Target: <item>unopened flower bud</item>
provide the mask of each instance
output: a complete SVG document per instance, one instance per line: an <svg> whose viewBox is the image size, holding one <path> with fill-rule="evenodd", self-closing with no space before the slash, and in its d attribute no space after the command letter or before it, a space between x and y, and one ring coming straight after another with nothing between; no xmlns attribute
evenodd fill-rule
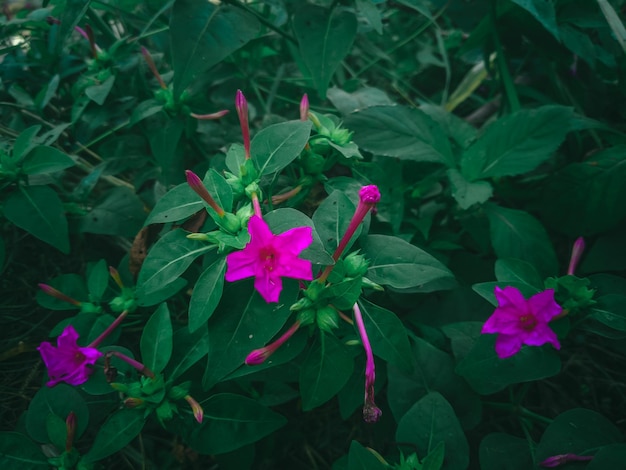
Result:
<svg viewBox="0 0 626 470"><path fill-rule="evenodd" d="M198 423L202 423L203 419L203 410L199 403L189 395L186 395L184 398L190 405L192 409L194 416L194 417Z"/></svg>
<svg viewBox="0 0 626 470"><path fill-rule="evenodd" d="M300 324L304 326L308 325L313 324L316 319L316 311L313 309L307 308L303 310L300 310L297 316L297 319Z"/></svg>
<svg viewBox="0 0 626 470"><path fill-rule="evenodd" d="M302 97L300 104L300 120L303 121L307 121L308 119L309 105L308 95L305 93Z"/></svg>
<svg viewBox="0 0 626 470"><path fill-rule="evenodd" d="M135 397L128 397L123 402L125 407L130 409L141 408L145 407L145 402L143 399Z"/></svg>
<svg viewBox="0 0 626 470"><path fill-rule="evenodd" d="M364 275L367 271L369 265L366 259L363 255L358 254L357 252L353 252L346 256L343 262L343 266L347 277L356 278Z"/></svg>
<svg viewBox="0 0 626 470"><path fill-rule="evenodd" d="M359 192L359 197L361 202L371 205L376 204L380 201L381 197L380 191L376 185L366 185L361 188Z"/></svg>
<svg viewBox="0 0 626 470"><path fill-rule="evenodd" d="M326 162L324 157L314 152L305 152L301 158L301 163L303 168L305 172L309 174L316 175L322 173L324 166Z"/></svg>
<svg viewBox="0 0 626 470"><path fill-rule="evenodd" d="M241 222L239 218L235 215L231 213L226 212L221 219L220 218L217 222L219 226L228 232L232 234L237 234L241 229Z"/></svg>
<svg viewBox="0 0 626 470"><path fill-rule="evenodd" d="M195 173L189 170L185 171L187 182L192 190L198 194L218 215L219 217L223 217L225 212L223 208L221 208L209 193L202 181Z"/></svg>
<svg viewBox="0 0 626 470"><path fill-rule="evenodd" d="M50 296L60 300L76 306L81 306L81 302L66 295L54 288L48 285L43 283L39 283L38 286L43 292Z"/></svg>
<svg viewBox="0 0 626 470"><path fill-rule="evenodd" d="M318 327L322 330L326 332L330 332L335 329L339 327L339 315L335 309L331 306L327 306L317 310L316 315L316 322Z"/></svg>
<svg viewBox="0 0 626 470"><path fill-rule="evenodd" d="M346 129L336 128L331 133L330 137L333 143L341 146L351 142L352 132Z"/></svg>
<svg viewBox="0 0 626 470"><path fill-rule="evenodd" d="M222 110L220 111L208 114L202 114L190 113L190 116L196 119L201 120L216 120L224 116L229 113L229 110Z"/></svg>

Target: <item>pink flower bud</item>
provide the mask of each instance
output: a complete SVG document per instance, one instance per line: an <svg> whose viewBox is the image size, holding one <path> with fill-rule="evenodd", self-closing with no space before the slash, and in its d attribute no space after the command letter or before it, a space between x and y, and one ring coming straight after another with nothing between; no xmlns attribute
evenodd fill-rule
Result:
<svg viewBox="0 0 626 470"><path fill-rule="evenodd" d="M237 90L236 97L236 107L242 131L243 140L245 152L245 158L248 159L250 158L250 137L248 117L248 104L246 99L241 90Z"/></svg>
<svg viewBox="0 0 626 470"><path fill-rule="evenodd" d="M359 192L359 197L361 202L371 205L376 204L380 201L381 197L380 191L376 185L368 185L362 187Z"/></svg>
<svg viewBox="0 0 626 470"><path fill-rule="evenodd" d="M184 398L190 405L192 409L194 416L194 417L198 423L202 423L203 419L203 409L199 403L192 397L190 395L186 395Z"/></svg>
<svg viewBox="0 0 626 470"><path fill-rule="evenodd" d="M552 468L560 466L573 461L591 461L593 458L593 456L581 456L574 454L569 454L562 454L549 457L543 461L539 463L539 467L540 466L548 468Z"/></svg>
<svg viewBox="0 0 626 470"><path fill-rule="evenodd" d="M221 217L223 217L225 213L224 209L221 208L212 197L198 176L193 172L189 170L185 170L188 185L217 213Z"/></svg>
<svg viewBox="0 0 626 470"><path fill-rule="evenodd" d="M43 283L39 283L38 286L43 292L50 296L71 304L76 306L80 306L81 302L66 295L54 288L48 285Z"/></svg>
<svg viewBox="0 0 626 470"><path fill-rule="evenodd" d="M73 442L75 436L76 424L76 415L72 410L68 415L66 419L66 427L67 433L66 442L66 446L65 448L66 452L70 452L72 450Z"/></svg>
<svg viewBox="0 0 626 470"><path fill-rule="evenodd" d="M577 266L584 251L585 247L585 243L583 238L579 236L576 240L573 247L568 268L567 273L569 275L574 275Z"/></svg>
<svg viewBox="0 0 626 470"><path fill-rule="evenodd" d="M220 118L229 113L229 110L222 110L217 112L208 114L202 114L190 113L190 116L196 119L201 120L216 120Z"/></svg>
<svg viewBox="0 0 626 470"><path fill-rule="evenodd" d="M300 104L300 120L303 121L307 121L308 119L309 106L309 102L307 94L305 93L302 98Z"/></svg>
<svg viewBox="0 0 626 470"><path fill-rule="evenodd" d="M158 71L154 62L148 50L143 46L141 46L141 52L143 56L146 63L157 80L159 84L162 89L168 89L163 79Z"/></svg>
<svg viewBox="0 0 626 470"><path fill-rule="evenodd" d="M112 266L109 266L109 271L110 275L117 285L123 290L124 286L118 271L117 270L117 269Z"/></svg>

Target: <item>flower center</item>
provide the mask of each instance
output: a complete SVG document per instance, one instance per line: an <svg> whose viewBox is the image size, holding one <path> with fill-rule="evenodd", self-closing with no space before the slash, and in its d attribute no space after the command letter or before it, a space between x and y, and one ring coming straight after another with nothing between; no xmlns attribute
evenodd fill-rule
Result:
<svg viewBox="0 0 626 470"><path fill-rule="evenodd" d="M85 362L86 358L84 354L80 351L77 351L74 355L74 365L77 367L81 365Z"/></svg>
<svg viewBox="0 0 626 470"><path fill-rule="evenodd" d="M537 323L537 321L534 315L528 314L526 315L522 315L519 319L520 324L521 328L527 331L532 331L535 327Z"/></svg>
<svg viewBox="0 0 626 470"><path fill-rule="evenodd" d="M263 269L269 272L273 271L275 266L276 259L276 255L274 251L270 249L265 249L261 251L260 256L263 267Z"/></svg>

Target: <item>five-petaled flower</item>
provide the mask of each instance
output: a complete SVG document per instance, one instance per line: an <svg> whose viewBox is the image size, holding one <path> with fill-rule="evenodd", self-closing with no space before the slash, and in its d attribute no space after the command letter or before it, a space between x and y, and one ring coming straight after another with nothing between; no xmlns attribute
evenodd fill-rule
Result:
<svg viewBox="0 0 626 470"><path fill-rule="evenodd" d="M554 301L554 289L547 289L526 300L517 288L508 286L503 289L495 286L495 295L498 302L498 307L484 325L481 333L498 333L495 345L496 352L500 358L510 357L520 351L522 344L537 346L550 342L556 349L560 349L560 344L554 331L548 326L549 322L561 313L561 307Z"/></svg>
<svg viewBox="0 0 626 470"><path fill-rule="evenodd" d="M313 242L311 227L297 227L277 235L273 234L264 220L255 215L249 219L248 229L250 234L250 241L243 250L232 253L227 256L227 268L225 279L231 282L255 276L255 288L259 292L266 302L278 302L279 296L282 289L282 276L302 280L312 280L312 266L310 261L299 258L298 255Z"/></svg>
<svg viewBox="0 0 626 470"><path fill-rule="evenodd" d="M103 353L92 347L81 347L77 345L77 340L79 336L73 326L68 325L57 339L57 347L52 346L49 342L42 342L38 349L47 368L50 379L47 384L50 388L60 382L65 382L71 385L79 385L86 382L93 369L91 367Z"/></svg>

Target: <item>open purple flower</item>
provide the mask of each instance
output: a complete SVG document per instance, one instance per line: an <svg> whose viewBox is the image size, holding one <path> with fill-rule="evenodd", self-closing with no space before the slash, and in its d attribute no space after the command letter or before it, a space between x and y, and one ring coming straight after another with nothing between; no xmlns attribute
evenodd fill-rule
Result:
<svg viewBox="0 0 626 470"><path fill-rule="evenodd" d="M47 368L50 379L47 383L47 386L51 387L61 382L65 382L71 385L79 385L87 381L88 377L93 372L92 366L102 354L96 348L90 347L81 347L77 345L77 340L79 336L73 326L68 325L57 339L57 347L52 346L49 342L42 342L38 349Z"/></svg>
<svg viewBox="0 0 626 470"><path fill-rule="evenodd" d="M495 286L495 295L499 305L483 326L481 333L498 333L495 346L496 352L500 358L507 358L520 351L522 344L537 346L550 342L556 349L560 349L560 344L554 331L548 326L549 322L561 313L562 308L554 301L554 289L547 289L526 300L517 288L508 286L503 289Z"/></svg>
<svg viewBox="0 0 626 470"><path fill-rule="evenodd" d="M248 226L250 241L243 250L229 254L227 258L227 268L225 279L231 282L255 276L255 288L267 302L278 302L279 296L282 289L282 276L302 280L312 280L312 266L310 261L299 258L298 255L313 242L311 227L297 227L278 235L273 234L263 219L255 215L251 217Z"/></svg>

